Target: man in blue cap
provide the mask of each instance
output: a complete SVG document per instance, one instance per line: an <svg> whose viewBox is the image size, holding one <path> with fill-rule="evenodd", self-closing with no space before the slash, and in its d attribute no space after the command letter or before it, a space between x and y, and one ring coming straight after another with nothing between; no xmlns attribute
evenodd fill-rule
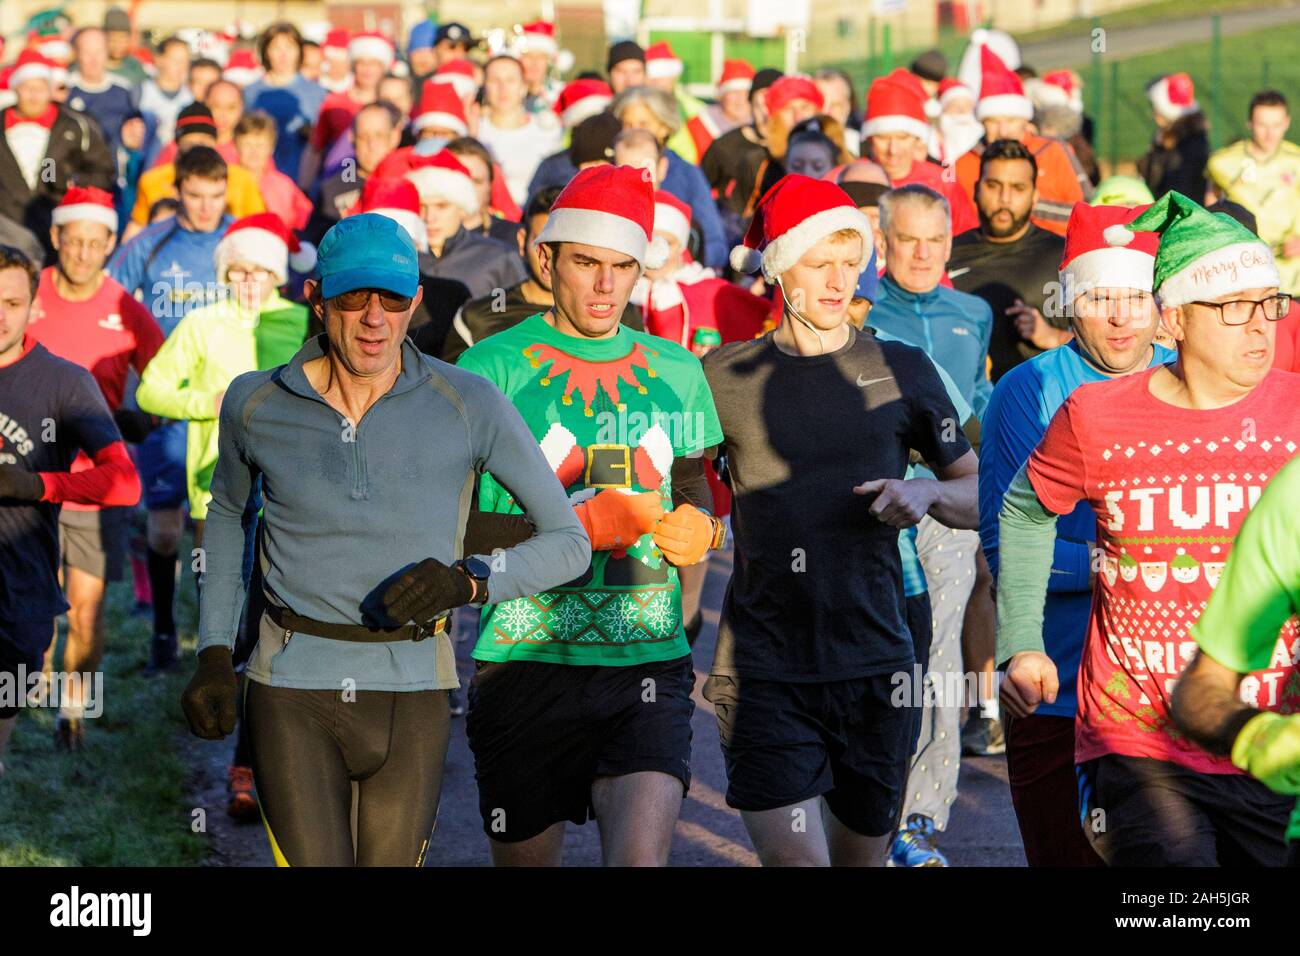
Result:
<svg viewBox="0 0 1300 956"><path fill-rule="evenodd" d="M413 84L413 92L417 94L424 82L436 69L436 59L434 51L435 36L438 26L431 20L426 18L416 23L410 31L407 48L407 60Z"/></svg>
<svg viewBox="0 0 1300 956"><path fill-rule="evenodd" d="M459 686L445 622L452 608L537 594L580 575L590 562L589 542L537 443L509 401L486 379L422 355L405 335L421 296L416 249L402 226L378 214L360 214L334 225L319 246L318 275L305 286L310 307L325 327L283 367L239 376L216 402L219 407L219 450L206 529L198 668L181 701L194 734L218 740L234 727L236 685L230 654L246 595L241 568L245 503L259 481L265 501L259 547L265 598L257 645L247 666L244 702L257 793L275 858L282 865L420 865L435 821L449 730L448 689ZM489 556L465 554L466 519L478 475L489 470L513 490L534 532L525 541ZM350 823L353 782L359 786L355 844Z"/></svg>

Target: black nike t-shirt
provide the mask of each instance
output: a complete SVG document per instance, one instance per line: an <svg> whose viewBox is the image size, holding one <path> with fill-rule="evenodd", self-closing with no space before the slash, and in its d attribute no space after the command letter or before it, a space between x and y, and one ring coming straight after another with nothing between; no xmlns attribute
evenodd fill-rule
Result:
<svg viewBox="0 0 1300 956"><path fill-rule="evenodd" d="M30 472L68 472L79 449L92 455L121 438L99 388L89 371L54 355L29 339L29 349L15 362L0 369L0 464L14 465ZM46 502L34 503L0 498L0 619L36 621L52 619L69 608L57 582L59 505Z"/></svg>
<svg viewBox="0 0 1300 956"><path fill-rule="evenodd" d="M1068 319L1061 315L1050 315L1043 305L1058 285L1058 271L1064 250L1064 238L1032 224L1023 237L1010 243L991 242L977 229L968 230L954 238L948 273L955 289L981 297L989 304L995 318L988 351L992 364L990 378L994 382L1016 365L1042 351L1021 337L1012 318L1005 312L1018 298L1041 312L1048 323L1059 329L1068 329Z"/></svg>
<svg viewBox="0 0 1300 956"><path fill-rule="evenodd" d="M774 344L772 335L722 346L702 360L723 429L725 451L733 495L734 570L722 612L713 674L801 682L844 680L911 667L914 650L905 619L898 531L868 513L875 496L857 496L852 488L871 479L904 477L911 448L937 467L949 465L971 449L933 363L920 349L852 331L845 346L829 355L806 357L785 354Z"/></svg>

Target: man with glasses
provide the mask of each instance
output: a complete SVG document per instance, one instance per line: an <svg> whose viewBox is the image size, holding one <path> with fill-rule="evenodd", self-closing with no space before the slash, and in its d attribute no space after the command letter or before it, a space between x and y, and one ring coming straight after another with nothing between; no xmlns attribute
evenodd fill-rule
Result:
<svg viewBox="0 0 1300 956"><path fill-rule="evenodd" d="M95 187L71 187L54 211L50 237L58 262L42 271L29 328L30 335L53 353L86 369L93 375L126 442L140 442L154 425L149 416L123 406L129 372L142 373L162 344L164 335L148 310L106 272L104 266L114 247L118 220L111 194ZM70 606L63 667L67 673L96 671L104 649L104 600L106 583L120 579L126 558L130 509L68 502L59 511L59 533L64 593ZM63 701L56 727L56 745L69 750L79 749L83 737L82 701Z"/></svg>
<svg viewBox="0 0 1300 956"><path fill-rule="evenodd" d="M1278 294L1278 272L1268 247L1238 223L1172 191L1131 222L1102 230L1109 246L1130 246L1141 229L1161 233L1153 283L1164 321L1179 347L1176 363L1077 389L1055 414L1042 441L1009 485L1001 509L998 660L1008 664L1003 700L1017 719L1059 700L1059 667L1043 649L1044 609L1056 544L1057 519L1086 500L1097 518L1097 539L1089 565L1096 590L1079 672L1075 751L1084 830L1102 859L1112 866L1281 865L1285 856L1284 835L1294 800L1282 797L1220 755L1208 754L1171 723L1169 702L1175 684L1197 647L1188 632L1220 578L1238 529L1270 479L1293 457L1300 441L1300 377L1271 367L1276 322L1287 312L1290 296ZM1262 710L1289 712L1298 706L1294 623L1285 625L1264 668L1251 674L1243 690L1248 703Z"/></svg>
<svg viewBox="0 0 1300 956"><path fill-rule="evenodd" d="M445 621L453 607L532 595L579 576L589 563L590 548L578 520L529 430L499 390L480 377L422 356L405 335L420 295L416 248L404 228L391 218L365 212L333 226L319 248L318 276L305 283L309 306L326 327L283 366L236 377L220 403L217 458L207 515L198 668L181 701L194 734L218 740L234 728L237 689L231 653L246 595L242 567L246 503L260 477L264 498L260 547L266 609L246 674L245 711L257 791L274 854L281 865L421 865L435 820L450 723L446 691L459 685ZM532 536L490 558L463 554L464 531L474 482L488 470L512 490L531 523ZM352 785L358 786L354 839Z"/></svg>
<svg viewBox="0 0 1300 956"><path fill-rule="evenodd" d="M1078 203L1072 212L1059 265L1060 313L1067 317L1074 334L1072 341L1011 368L995 387L982 423L980 463L980 530L985 557L995 576L999 568L998 519L1004 492L1040 440L1060 405L1082 384L1124 377L1174 360L1173 352L1152 343L1160 322L1151 289L1158 235L1142 231L1127 248L1110 247L1102 236L1106 226L1129 223L1141 210ZM1102 864L1079 827L1074 755L1075 679L1087 631L1093 583L1090 565L1097 518L1085 502L1058 521L1042 640L1043 650L1056 666L1060 681L1056 699L1026 714L1011 701L1006 708L1005 732L1009 785L1029 866L1098 866ZM1053 233L1039 232L1060 244Z"/></svg>
<svg viewBox="0 0 1300 956"><path fill-rule="evenodd" d="M236 377L249 371L273 369L290 361L301 346L308 331L307 307L283 299L278 290L288 281L290 264L299 272L309 271L314 262L314 250L301 245L277 215L268 211L232 223L214 251L216 274L223 291L217 302L190 312L174 330L143 374L135 397L141 409L168 419L187 422L186 481L190 515L195 524L194 547L202 549L212 473L218 456L218 415L225 391ZM241 726L232 763L227 769L229 794L228 813L237 819L255 821L257 814L247 736ZM252 528L246 536L245 577L252 576ZM254 501L246 516L254 522L259 502ZM235 654L236 665L244 663L248 647Z"/></svg>

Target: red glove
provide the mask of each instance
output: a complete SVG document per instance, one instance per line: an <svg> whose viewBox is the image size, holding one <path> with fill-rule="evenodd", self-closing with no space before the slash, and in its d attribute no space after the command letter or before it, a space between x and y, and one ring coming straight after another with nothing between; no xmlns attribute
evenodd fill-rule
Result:
<svg viewBox="0 0 1300 956"><path fill-rule="evenodd" d="M659 494L655 492L624 494L617 489L607 488L588 500L575 505L575 513L589 536L593 550L624 550L634 545L641 536L654 530L664 514Z"/></svg>
<svg viewBox="0 0 1300 956"><path fill-rule="evenodd" d="M670 563L678 567L696 564L703 559L713 542L716 530L715 520L689 504L682 504L663 517L654 533L654 542Z"/></svg>

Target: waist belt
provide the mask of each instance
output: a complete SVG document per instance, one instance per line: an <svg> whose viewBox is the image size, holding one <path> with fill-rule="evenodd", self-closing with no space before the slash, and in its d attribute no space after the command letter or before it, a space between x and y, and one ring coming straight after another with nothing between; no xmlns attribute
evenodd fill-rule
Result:
<svg viewBox="0 0 1300 956"><path fill-rule="evenodd" d="M266 612L273 622L290 634L298 632L334 640L367 643L377 643L407 641L418 641L447 631L450 613L442 615L429 626L409 624L394 628L379 628L356 625L321 622L300 616L267 600Z"/></svg>

